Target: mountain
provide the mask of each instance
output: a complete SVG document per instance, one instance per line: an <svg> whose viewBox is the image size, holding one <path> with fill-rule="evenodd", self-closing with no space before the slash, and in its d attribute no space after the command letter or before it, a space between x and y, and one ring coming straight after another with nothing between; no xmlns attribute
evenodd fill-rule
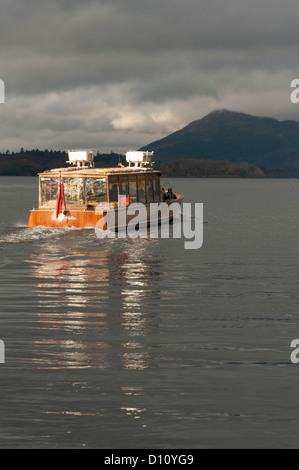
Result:
<svg viewBox="0 0 299 470"><path fill-rule="evenodd" d="M226 160L239 163L244 162L259 166L269 174L284 173L288 176L299 176L299 122L293 121L281 121L267 117L259 117L237 112L225 110L216 110L201 119L192 122L184 128L173 133L162 139L145 146L141 150L150 150L155 152L155 161L160 162L177 159Z"/></svg>

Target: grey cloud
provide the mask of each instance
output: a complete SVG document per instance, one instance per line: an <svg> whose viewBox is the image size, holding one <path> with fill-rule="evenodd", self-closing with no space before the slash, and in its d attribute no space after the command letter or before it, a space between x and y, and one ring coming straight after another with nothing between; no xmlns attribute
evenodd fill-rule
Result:
<svg viewBox="0 0 299 470"><path fill-rule="evenodd" d="M206 48L228 48L236 50L241 48L284 45L291 45L299 39L298 24L298 10L296 2L289 0L283 3L272 0L242 2L235 0L220 1L216 0L188 0L184 2L173 0L143 2L130 0L101 2L97 1L79 2L46 2L18 1L14 0L11 10L8 5L0 19L0 38L2 47L13 48L17 42L20 49L43 52L47 54L93 54L105 51L135 51L202 50Z"/></svg>
<svg viewBox="0 0 299 470"><path fill-rule="evenodd" d="M0 131L2 146L10 148L40 141L39 147L69 146L71 138L85 146L95 145L109 149L129 143L140 146L202 116L216 107L234 108L241 111L287 118L296 118L297 109L289 102L289 83L297 75L296 60L299 37L298 20L299 12L296 0L252 0L248 2L237 0L158 0L144 2L137 0L88 0L83 2L76 0L2 0L0 10L0 76L6 84L6 104L0 106L3 123Z"/></svg>

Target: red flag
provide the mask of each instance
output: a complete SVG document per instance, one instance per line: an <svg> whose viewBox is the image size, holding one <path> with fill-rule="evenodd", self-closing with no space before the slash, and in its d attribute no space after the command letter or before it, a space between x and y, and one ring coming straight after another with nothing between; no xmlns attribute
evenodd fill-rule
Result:
<svg viewBox="0 0 299 470"><path fill-rule="evenodd" d="M56 218L58 218L59 214L62 213L62 203L64 199L64 194L62 181L60 175L59 180L57 195L57 203L56 214Z"/></svg>

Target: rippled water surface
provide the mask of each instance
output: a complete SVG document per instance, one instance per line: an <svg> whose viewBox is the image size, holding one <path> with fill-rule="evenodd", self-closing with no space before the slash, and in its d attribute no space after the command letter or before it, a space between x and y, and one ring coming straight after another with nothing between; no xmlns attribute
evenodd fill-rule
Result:
<svg viewBox="0 0 299 470"><path fill-rule="evenodd" d="M298 281L299 187L297 180L175 179L172 183L176 191L185 195L185 202L202 202L204 206L204 244L200 250L186 250L182 239L98 239L93 230L34 228L25 228L29 211L37 202L37 178L1 177L0 182L0 337L5 343L6 363L0 365L0 448L55 448L154 449L240 447L299 447L299 413L297 395L299 384L299 365L290 363L290 340L299 337Z"/></svg>

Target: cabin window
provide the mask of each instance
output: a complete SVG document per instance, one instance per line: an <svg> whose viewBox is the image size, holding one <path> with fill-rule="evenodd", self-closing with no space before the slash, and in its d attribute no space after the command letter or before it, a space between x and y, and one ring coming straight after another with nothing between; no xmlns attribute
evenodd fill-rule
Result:
<svg viewBox="0 0 299 470"><path fill-rule="evenodd" d="M44 206L56 206L57 200L58 178L50 177L41 177L40 181L41 193L41 205Z"/></svg>
<svg viewBox="0 0 299 470"><path fill-rule="evenodd" d="M109 201L110 203L114 202L118 202L118 184L116 183L110 183L109 186Z"/></svg>
<svg viewBox="0 0 299 470"><path fill-rule="evenodd" d="M66 205L75 205L73 206L80 205L78 206L86 204L85 203L84 196L84 178L69 177L65 177L61 180L63 181L63 186Z"/></svg>
<svg viewBox="0 0 299 470"><path fill-rule="evenodd" d="M145 183L145 181L138 181L138 199L140 203L146 203Z"/></svg>
<svg viewBox="0 0 299 470"><path fill-rule="evenodd" d="M154 202L159 202L160 200L160 187L159 180L153 180L153 184L154 198Z"/></svg>
<svg viewBox="0 0 299 470"><path fill-rule="evenodd" d="M147 199L147 203L152 203L153 201L153 192L152 181L146 181L146 185Z"/></svg>
<svg viewBox="0 0 299 470"><path fill-rule="evenodd" d="M87 204L94 203L107 202L107 182L106 178L85 178L85 192L86 202Z"/></svg>
<svg viewBox="0 0 299 470"><path fill-rule="evenodd" d="M136 181L130 181L129 184L129 189L130 203L135 203L137 200L137 185Z"/></svg>

